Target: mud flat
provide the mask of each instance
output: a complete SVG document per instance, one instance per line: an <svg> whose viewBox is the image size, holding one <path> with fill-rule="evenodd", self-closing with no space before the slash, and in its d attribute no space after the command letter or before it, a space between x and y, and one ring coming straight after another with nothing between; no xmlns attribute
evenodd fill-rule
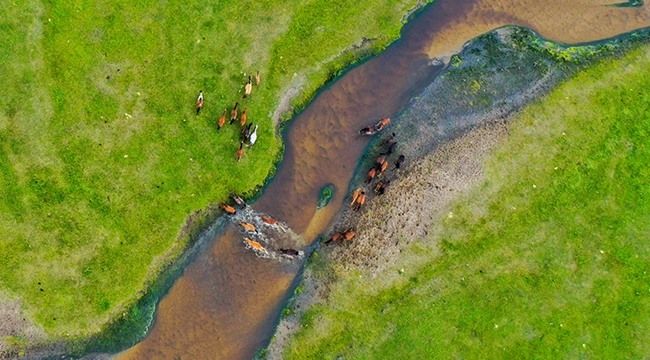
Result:
<svg viewBox="0 0 650 360"><path fill-rule="evenodd" d="M529 30L513 27L498 30L473 40L457 55L450 58L451 63L408 107L383 135L375 140L362 160L350 188L363 187L366 171L385 148L379 145L392 131L398 135L397 153L407 155L407 167L400 173L391 170L382 181L391 180L391 186L384 196L372 195L365 209L360 214L344 209L330 234L352 227L359 231L352 243L324 245L314 253L303 274L303 280L264 355L270 359L282 358L286 344L301 326L301 315L312 306L325 303L340 273L351 273L371 278L394 267L397 259L405 263L403 249L415 240L426 237L432 220L454 215L445 213L454 200L474 187L483 177L483 160L508 134L509 122L513 113L547 93L565 79L600 58L619 56L636 43L647 41L647 32L640 32L633 36L595 45L578 47L563 47L542 40ZM373 191L366 187L367 194Z"/></svg>

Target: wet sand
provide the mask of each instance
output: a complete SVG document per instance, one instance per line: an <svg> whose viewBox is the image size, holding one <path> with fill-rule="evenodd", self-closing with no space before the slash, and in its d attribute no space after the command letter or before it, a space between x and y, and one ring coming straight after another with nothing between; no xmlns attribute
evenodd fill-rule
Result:
<svg viewBox="0 0 650 360"><path fill-rule="evenodd" d="M299 236L286 239L270 239L267 245L271 251L280 247L302 248L312 243L329 225L338 213L346 196L348 184L369 140L355 135L358 129L373 123L379 118L397 116L410 100L435 78L442 67L431 64L431 58L443 58L460 49L464 43L476 36L503 25L512 24L530 27L544 36L564 43L580 43L609 37L650 25L647 13L648 6L627 8L609 7L601 1L544 1L541 5L533 1L470 1L438 0L404 28L402 38L380 55L352 69L320 93L289 127L285 135L286 153L275 177L253 208L288 224ZM144 341L121 355L123 359L213 358L249 359L270 339L279 317L279 313L294 282L302 261L289 262L260 258L242 245L243 233L232 226L225 228L223 235L211 240L210 247L193 262L160 304L152 330ZM327 184L333 184L335 191L330 204L320 211L315 210L320 190Z"/></svg>
<svg viewBox="0 0 650 360"><path fill-rule="evenodd" d="M425 51L432 57L448 57L457 52L467 41L497 28L509 25L517 25L531 29L545 38L555 42L570 44L577 44L598 41L650 26L650 8L647 4L637 7L622 7L613 5L627 3L622 0L476 0L472 1L439 1L439 8L434 16L440 18L434 40Z"/></svg>

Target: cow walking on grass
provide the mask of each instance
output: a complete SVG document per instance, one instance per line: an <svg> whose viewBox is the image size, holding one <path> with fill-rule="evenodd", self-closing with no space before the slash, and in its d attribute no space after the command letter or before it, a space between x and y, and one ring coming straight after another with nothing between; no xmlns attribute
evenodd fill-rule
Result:
<svg viewBox="0 0 650 360"><path fill-rule="evenodd" d="M218 129L216 130L220 130L225 124L227 112L227 109L224 109L223 113L218 122Z"/></svg>
<svg viewBox="0 0 650 360"><path fill-rule="evenodd" d="M231 112L231 116L230 120L229 125L232 125L235 120L237 119L238 113L238 102L236 102L234 107L232 111Z"/></svg>
<svg viewBox="0 0 650 360"><path fill-rule="evenodd" d="M241 137L242 141L247 142L249 141L251 134L251 128L253 124L254 123L251 123L247 126L243 128Z"/></svg>
<svg viewBox="0 0 650 360"><path fill-rule="evenodd" d="M241 162L240 161L243 155L243 142L240 142L240 146L238 151L237 152L237 162Z"/></svg>
<svg viewBox="0 0 650 360"><path fill-rule="evenodd" d="M196 115L198 116L200 112L203 107L204 103L204 99L202 90L201 90L196 103L197 105Z"/></svg>
<svg viewBox="0 0 650 360"><path fill-rule="evenodd" d="M248 108L246 107L245 107L240 117L240 127L242 127L246 124L247 120L247 113L246 113Z"/></svg>
<svg viewBox="0 0 650 360"><path fill-rule="evenodd" d="M245 86L245 93L243 97L244 99L251 95L252 89L252 76L249 76L247 84Z"/></svg>
<svg viewBox="0 0 650 360"><path fill-rule="evenodd" d="M249 140L250 146L254 145L257 139L257 133L258 125L255 125L255 127L253 131L250 135Z"/></svg>

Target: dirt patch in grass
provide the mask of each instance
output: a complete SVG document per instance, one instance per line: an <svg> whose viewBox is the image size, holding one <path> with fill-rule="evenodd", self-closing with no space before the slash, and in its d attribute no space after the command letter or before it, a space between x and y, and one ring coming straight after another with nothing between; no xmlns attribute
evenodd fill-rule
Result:
<svg viewBox="0 0 650 360"><path fill-rule="evenodd" d="M21 301L17 300L11 300L0 293L0 359L18 357L24 355L26 346L28 345L41 344L46 340L46 335L42 328L36 326L29 321L24 313L21 305Z"/></svg>
<svg viewBox="0 0 650 360"><path fill-rule="evenodd" d="M278 128L281 124L282 117L283 115L291 112L293 108L292 100L302 93L303 87L307 80L305 76L296 76L288 88L283 94L280 99L280 103L276 108L272 116L272 119L275 127Z"/></svg>

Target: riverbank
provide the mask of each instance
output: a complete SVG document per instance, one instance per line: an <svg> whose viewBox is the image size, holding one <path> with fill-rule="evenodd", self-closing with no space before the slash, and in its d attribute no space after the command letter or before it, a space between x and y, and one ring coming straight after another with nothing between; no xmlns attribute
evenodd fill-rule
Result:
<svg viewBox="0 0 650 360"><path fill-rule="evenodd" d="M417 239L428 236L428 225L434 219L440 218L451 203L478 183L482 177L482 160L507 133L507 124L488 124L442 146L432 155L405 170L398 180L392 182L389 192L369 203L362 215L357 216L348 211L334 227L341 231L350 227L362 229L352 243L341 245L329 245L314 253L304 273L301 285L278 327L271 343L264 353L266 359L281 359L287 346L296 334L305 324L305 311L329 304L331 291L338 291L339 282L351 274L358 274L361 283L369 285L378 280L385 286L396 279L376 279L379 275L395 269L397 262L408 263L407 255L404 250Z"/></svg>
<svg viewBox="0 0 650 360"><path fill-rule="evenodd" d="M7 87L0 100L6 110L0 117L0 138L3 150L0 159L2 191L0 226L6 235L0 242L0 272L2 319L0 326L0 357L39 353L83 352L91 335L106 329L107 324L137 318L139 326L127 331L140 337L152 315L152 307L165 290L150 290L167 267L172 274L183 270L171 261L186 252L207 224L215 218L214 204L226 199L230 190L252 197L270 175L281 146L271 114L296 77L305 80L287 101L286 115L298 110L316 90L348 65L381 49L398 37L404 14L418 4L415 0L383 2L341 2L339 10L327 17L310 17L314 13L330 7L329 2L256 4L229 3L218 9L189 4L141 7L125 2L108 4L42 4L32 0L2 10L5 63L9 66L2 76ZM238 130L228 126L216 133L216 119L241 98L244 82L259 69L263 80L246 103L249 119L260 125L256 147L247 151L240 165L234 161ZM194 115L194 103L199 90L204 90L206 104L199 117ZM365 47L345 49L363 38L376 39ZM156 293L145 308L134 307L133 303ZM201 20L190 26L177 20L179 16ZM328 27L327 43L315 28ZM379 22L362 15L367 11L383 19ZM100 342L99 349L114 348Z"/></svg>
<svg viewBox="0 0 650 360"><path fill-rule="evenodd" d="M281 358L287 343L292 342L286 357L307 358L311 356L326 358L339 356L368 357L372 351L365 351L397 337L402 345L411 343L414 339L404 340L395 326L402 328L404 324L393 317L386 323L373 328L375 313L367 317L368 306L381 310L380 315L395 308L395 299L408 299L411 294L419 294L417 304L427 304L430 296L440 299L449 293L428 282L434 280L422 277L422 269L432 268L432 258L437 262L448 254L448 249L441 247L439 241L428 241L433 237L440 239L440 226L430 225L458 219L457 207L459 202L465 203L469 193L476 195L477 185L489 193L484 174L486 154L502 148L510 139L508 122L494 120L506 118L513 108L501 105L486 113L500 114L487 125L460 135L450 142L419 146L417 141L411 141L420 149L437 146L436 151L420 160L392 183L388 193L370 203L364 213L358 217L350 217L347 210L333 229L340 230L352 226L360 231L352 244L322 248L314 254L304 276L303 284L277 330L274 340L265 353L268 358ZM470 215L481 216L489 209L471 202ZM609 65L598 65L596 70L582 76L578 83L585 83L586 79ZM399 313L405 320L416 316L407 308ZM420 115L425 118L435 112L425 111L420 107ZM530 94L533 98L545 92L544 87ZM406 345L411 358L418 351ZM537 147L529 140L518 139L522 143ZM377 156L371 152L366 165ZM416 102L414 107L418 107L425 95ZM440 276L444 276L444 269L438 267ZM457 328L455 324L447 324L447 328ZM466 235L461 226L456 231ZM405 348L395 343L394 349ZM482 288L474 286L474 290L480 292ZM426 323L421 326L432 330ZM521 121L517 119L514 130ZM497 165L491 160L492 169ZM489 174L494 178L494 169ZM422 348L431 347L422 343Z"/></svg>

